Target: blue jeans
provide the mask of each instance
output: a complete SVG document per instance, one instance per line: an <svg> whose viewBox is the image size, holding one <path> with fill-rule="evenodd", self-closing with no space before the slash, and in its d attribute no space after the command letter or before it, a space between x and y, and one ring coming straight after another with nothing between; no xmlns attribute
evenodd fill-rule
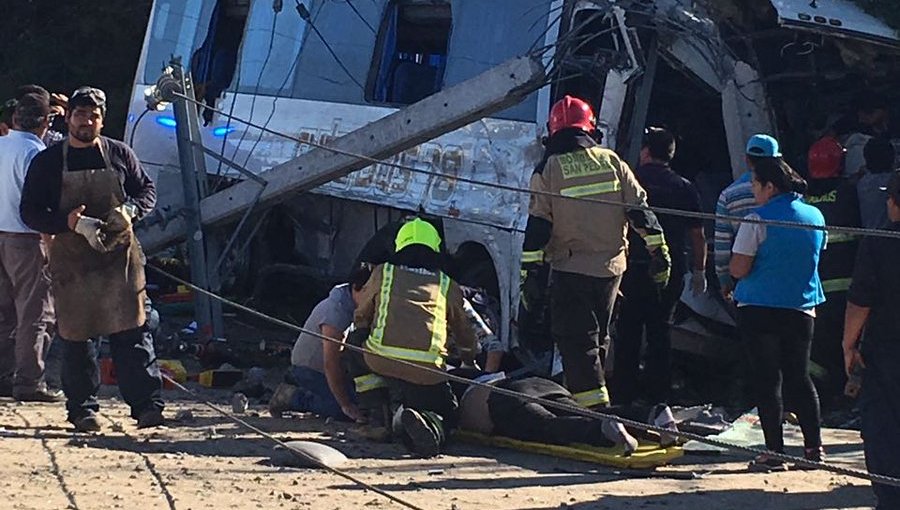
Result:
<svg viewBox="0 0 900 510"><path fill-rule="evenodd" d="M867 467L869 472L894 477L900 477L900 433L900 353L900 345L880 345L869 340L863 342L862 353L866 367L863 373L863 382L859 406L861 411L863 440ZM873 490L878 501L877 510L900 509L900 488L873 483Z"/></svg>
<svg viewBox="0 0 900 510"><path fill-rule="evenodd" d="M309 412L324 417L329 417L341 420L350 420L342 411L341 407L331 392L324 374L307 367L297 366L292 366L287 376L288 382L298 387L291 402L291 410L302 412ZM355 402L355 392L350 388L350 396Z"/></svg>

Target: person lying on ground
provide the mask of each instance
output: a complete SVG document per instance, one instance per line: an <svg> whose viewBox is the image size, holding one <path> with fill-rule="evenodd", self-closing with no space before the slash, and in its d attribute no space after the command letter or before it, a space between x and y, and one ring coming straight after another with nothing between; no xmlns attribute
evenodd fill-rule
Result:
<svg viewBox="0 0 900 510"><path fill-rule="evenodd" d="M460 400L460 428L481 434L502 436L525 441L559 445L590 445L600 447L623 446L626 457L637 449L638 440L618 421L595 419L533 402L525 397L515 397L490 391L486 388L454 383L454 391ZM493 374L493 379L479 378L484 382L528 396L540 398L575 407L580 407L566 388L550 380L538 377L529 377L517 380L505 379L502 374ZM604 412L636 421L643 421L678 431L671 410L667 405L648 406L607 407ZM642 433L642 437L653 438L664 448L675 445L676 436L666 434L654 437ZM454 372L461 376L465 372Z"/></svg>

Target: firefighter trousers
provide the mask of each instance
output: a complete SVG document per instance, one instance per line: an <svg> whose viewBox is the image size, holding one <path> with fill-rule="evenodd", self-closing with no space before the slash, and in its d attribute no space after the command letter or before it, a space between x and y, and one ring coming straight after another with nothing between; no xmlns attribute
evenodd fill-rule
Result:
<svg viewBox="0 0 900 510"><path fill-rule="evenodd" d="M604 366L610 343L609 326L621 276L606 278L588 276L579 274L553 271L551 287L551 334L562 357L566 386L573 395L574 400L584 407L605 406L609 401L604 372Z"/></svg>

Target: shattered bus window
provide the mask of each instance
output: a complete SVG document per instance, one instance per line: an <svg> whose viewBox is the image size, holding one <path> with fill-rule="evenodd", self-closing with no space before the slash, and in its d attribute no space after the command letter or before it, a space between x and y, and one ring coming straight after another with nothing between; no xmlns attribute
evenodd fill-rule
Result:
<svg viewBox="0 0 900 510"><path fill-rule="evenodd" d="M197 96L201 98L206 105L215 108L216 102L228 88L233 80L238 61L240 48L249 11L250 4L249 0L218 0L212 15L204 43L192 55L190 65L192 75L197 91ZM208 125L212 121L213 112L207 109L203 111L204 125Z"/></svg>
<svg viewBox="0 0 900 510"><path fill-rule="evenodd" d="M443 82L444 71L446 67L451 26L451 7L449 1L425 2L418 0L394 0L389 3L382 21L365 99L372 102L403 104L414 103L440 90Z"/></svg>

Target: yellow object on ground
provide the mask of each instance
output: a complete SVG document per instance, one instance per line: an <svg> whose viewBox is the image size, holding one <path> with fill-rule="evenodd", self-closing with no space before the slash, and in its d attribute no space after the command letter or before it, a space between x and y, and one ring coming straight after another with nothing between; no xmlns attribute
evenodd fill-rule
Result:
<svg viewBox="0 0 900 510"><path fill-rule="evenodd" d="M171 378L180 383L183 383L187 381L187 371L181 361L177 360L170 360L158 360L158 364L161 370L165 371Z"/></svg>
<svg viewBox="0 0 900 510"><path fill-rule="evenodd" d="M465 442L496 447L513 449L519 451L600 464L613 467L632 469L647 469L662 466L667 464L683 455L683 449L679 447L673 447L664 449L655 444L647 443L642 443L636 452L629 456L622 456L623 447L611 447L605 448L587 445L577 445L565 446L518 440L500 436L491 436L463 430L456 430L455 437Z"/></svg>

